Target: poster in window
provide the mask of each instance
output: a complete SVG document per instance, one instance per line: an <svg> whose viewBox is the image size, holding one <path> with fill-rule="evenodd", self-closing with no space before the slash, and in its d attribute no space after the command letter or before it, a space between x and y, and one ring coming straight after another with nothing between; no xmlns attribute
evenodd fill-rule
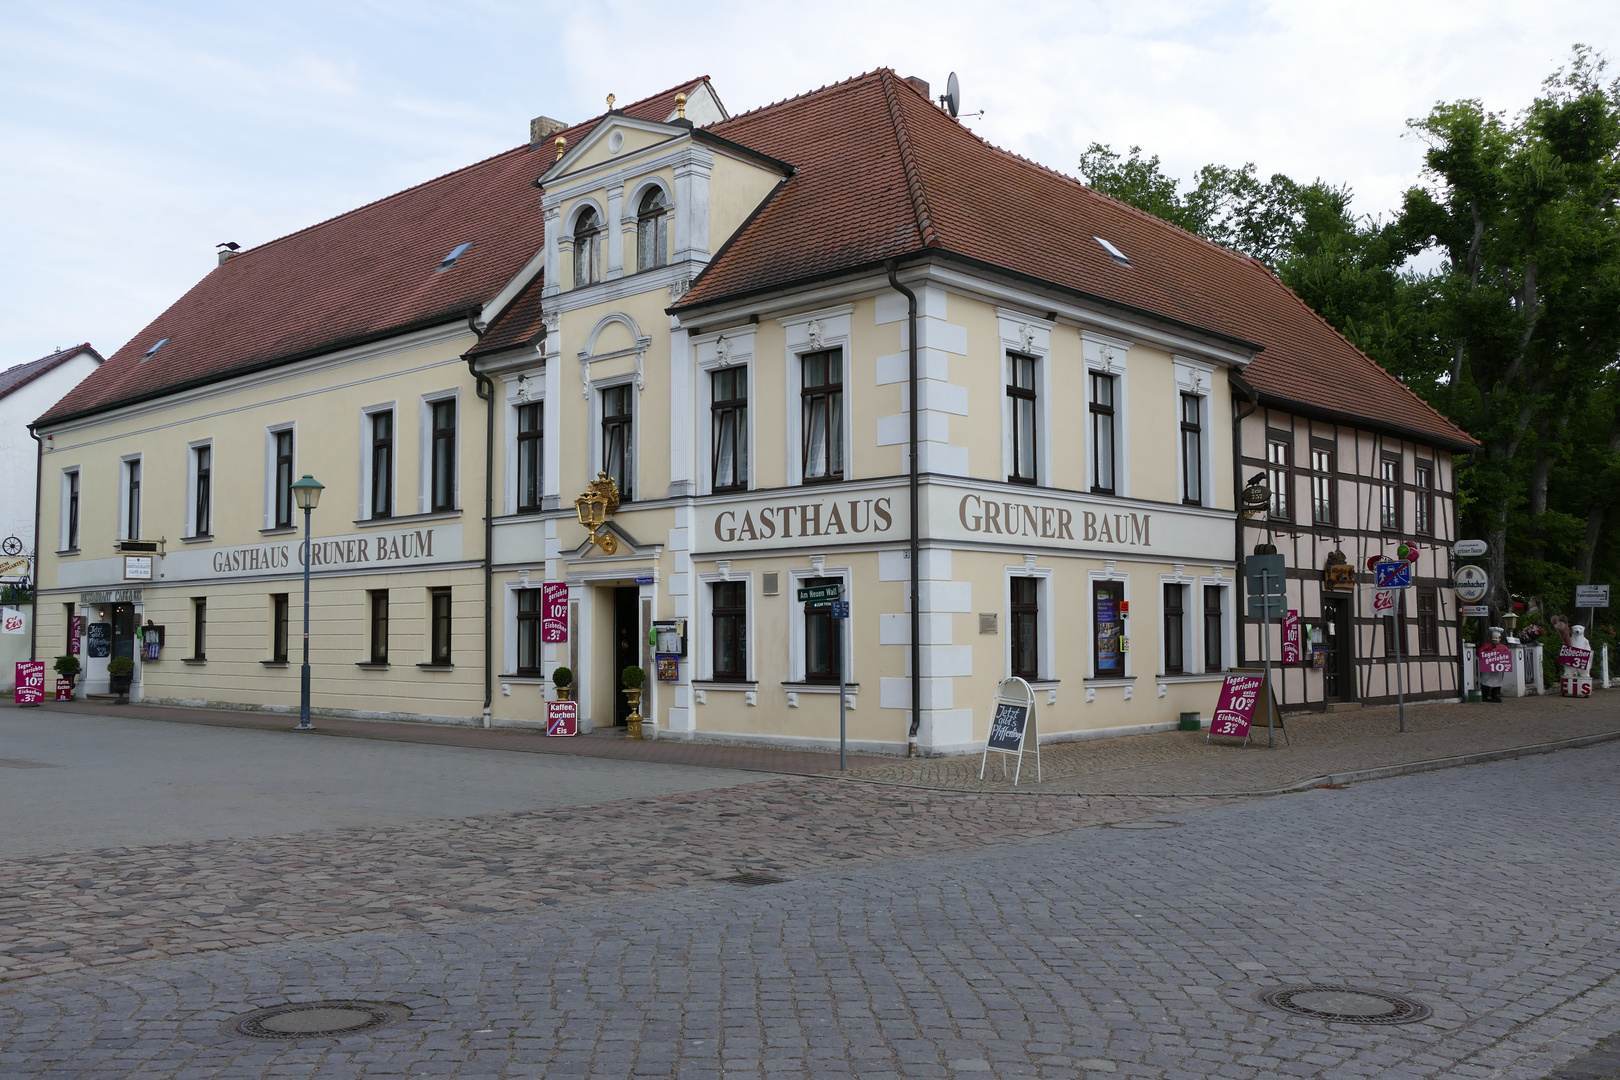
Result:
<svg viewBox="0 0 1620 1080"><path fill-rule="evenodd" d="M674 654L656 654L656 669L658 681L673 682L679 680L679 656Z"/></svg>
<svg viewBox="0 0 1620 1080"><path fill-rule="evenodd" d="M1122 626L1120 618L1118 597L1111 591L1099 590L1096 595L1096 664L1098 676L1122 674L1122 651L1121 646Z"/></svg>

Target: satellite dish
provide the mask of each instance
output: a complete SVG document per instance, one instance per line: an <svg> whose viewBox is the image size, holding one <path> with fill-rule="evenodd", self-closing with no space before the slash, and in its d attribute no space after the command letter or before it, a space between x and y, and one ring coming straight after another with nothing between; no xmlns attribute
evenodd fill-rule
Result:
<svg viewBox="0 0 1620 1080"><path fill-rule="evenodd" d="M955 117L959 116L960 102L959 82L956 74L953 70L948 76L946 92L941 100L950 116Z"/></svg>

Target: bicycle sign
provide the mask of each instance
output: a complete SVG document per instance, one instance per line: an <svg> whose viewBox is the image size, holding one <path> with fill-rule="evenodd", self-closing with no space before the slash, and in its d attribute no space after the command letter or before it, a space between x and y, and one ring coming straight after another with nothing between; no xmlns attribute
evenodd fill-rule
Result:
<svg viewBox="0 0 1620 1080"><path fill-rule="evenodd" d="M1376 588L1383 589L1411 587L1411 564L1406 561L1379 561L1375 567Z"/></svg>

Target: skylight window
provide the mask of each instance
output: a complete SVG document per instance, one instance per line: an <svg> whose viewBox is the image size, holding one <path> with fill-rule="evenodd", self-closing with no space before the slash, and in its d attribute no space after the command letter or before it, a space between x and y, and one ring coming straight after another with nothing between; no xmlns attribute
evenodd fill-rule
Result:
<svg viewBox="0 0 1620 1080"><path fill-rule="evenodd" d="M158 341L149 348L142 358L143 361L151 359L170 339L166 337Z"/></svg>
<svg viewBox="0 0 1620 1080"><path fill-rule="evenodd" d="M470 242L459 244L442 260L435 272L441 272L450 269L457 261L471 246Z"/></svg>
<svg viewBox="0 0 1620 1080"><path fill-rule="evenodd" d="M1117 263L1127 267L1131 266L1129 259L1119 248L1104 238L1093 236L1096 241L1109 255Z"/></svg>

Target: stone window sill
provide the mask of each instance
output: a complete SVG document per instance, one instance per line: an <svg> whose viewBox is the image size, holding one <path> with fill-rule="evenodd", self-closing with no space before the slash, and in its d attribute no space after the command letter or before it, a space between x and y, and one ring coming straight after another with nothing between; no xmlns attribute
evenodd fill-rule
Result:
<svg viewBox="0 0 1620 1080"><path fill-rule="evenodd" d="M1108 677L1096 677L1083 679L1083 684L1090 686L1130 686L1136 681L1137 676L1110 676Z"/></svg>
<svg viewBox="0 0 1620 1080"><path fill-rule="evenodd" d="M182 662L187 665L196 666L203 666L206 662L206 657L191 657L187 658L183 658Z"/></svg>
<svg viewBox="0 0 1620 1080"><path fill-rule="evenodd" d="M278 669L286 669L290 664L284 660L261 660L260 662L265 668Z"/></svg>
<svg viewBox="0 0 1620 1080"><path fill-rule="evenodd" d="M182 543L188 544L203 543L211 543L214 539L213 533L207 534L200 534L193 536L186 536L181 538Z"/></svg>
<svg viewBox="0 0 1620 1080"><path fill-rule="evenodd" d="M734 681L694 680L691 685L695 689L701 689L707 691L757 691L759 684L755 681ZM783 684L797 689L800 684ZM836 684L831 688L836 692Z"/></svg>
<svg viewBox="0 0 1620 1080"><path fill-rule="evenodd" d="M386 662L377 663L375 662L357 662L356 666L361 669L366 670L388 670L391 666Z"/></svg>
<svg viewBox="0 0 1620 1080"><path fill-rule="evenodd" d="M834 695L838 694L841 686L837 683L783 682L782 686L786 691L802 693L820 693ZM860 683L845 683L842 688L847 693L854 693L858 691Z"/></svg>
<svg viewBox="0 0 1620 1080"><path fill-rule="evenodd" d="M298 530L295 526L281 526L259 530L260 534L265 536L278 535L289 535L296 534Z"/></svg>
<svg viewBox="0 0 1620 1080"><path fill-rule="evenodd" d="M420 663L416 666L421 670L428 671L450 671L454 670L454 665L447 663Z"/></svg>

